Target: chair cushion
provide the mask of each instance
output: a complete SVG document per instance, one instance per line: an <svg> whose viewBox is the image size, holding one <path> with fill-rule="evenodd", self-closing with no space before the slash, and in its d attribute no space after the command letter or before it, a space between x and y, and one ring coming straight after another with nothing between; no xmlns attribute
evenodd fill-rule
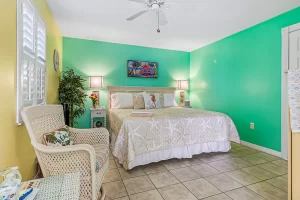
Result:
<svg viewBox="0 0 300 200"><path fill-rule="evenodd" d="M96 171L100 171L98 170L105 164L108 159L109 155L109 146L104 144L99 144L95 145L92 145L95 150L96 154Z"/></svg>
<svg viewBox="0 0 300 200"><path fill-rule="evenodd" d="M54 130L50 132L43 134L42 138L43 140L43 144L47 145L48 146L56 146L54 147L61 146L65 146L72 145L73 143L69 129L69 127L68 126L64 126L56 130Z"/></svg>

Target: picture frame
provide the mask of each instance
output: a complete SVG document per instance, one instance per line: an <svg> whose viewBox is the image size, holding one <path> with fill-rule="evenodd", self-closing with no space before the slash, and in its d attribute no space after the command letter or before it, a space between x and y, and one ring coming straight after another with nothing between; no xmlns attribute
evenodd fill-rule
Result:
<svg viewBox="0 0 300 200"><path fill-rule="evenodd" d="M133 60L127 60L127 77L147 78L158 78L158 63L156 62L143 61Z"/></svg>

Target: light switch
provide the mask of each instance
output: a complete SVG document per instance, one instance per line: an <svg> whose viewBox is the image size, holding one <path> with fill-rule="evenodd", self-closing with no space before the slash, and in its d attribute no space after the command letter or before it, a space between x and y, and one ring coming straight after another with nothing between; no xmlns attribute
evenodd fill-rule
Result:
<svg viewBox="0 0 300 200"><path fill-rule="evenodd" d="M254 123L251 122L250 125L250 129L254 129L255 127Z"/></svg>

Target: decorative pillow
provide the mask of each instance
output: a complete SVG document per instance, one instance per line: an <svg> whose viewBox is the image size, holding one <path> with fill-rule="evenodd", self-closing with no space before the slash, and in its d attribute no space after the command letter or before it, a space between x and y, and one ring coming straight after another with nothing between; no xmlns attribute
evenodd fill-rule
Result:
<svg viewBox="0 0 300 200"><path fill-rule="evenodd" d="M133 95L133 103L134 109L145 109L145 103L143 95L143 93L137 93Z"/></svg>
<svg viewBox="0 0 300 200"><path fill-rule="evenodd" d="M43 143L48 146L65 146L72 145L73 143L69 129L69 127L67 126L65 126L61 128L48 133L43 134Z"/></svg>
<svg viewBox="0 0 300 200"><path fill-rule="evenodd" d="M158 93L148 94L150 93L143 93L143 95L145 103L145 108L148 109L156 109L161 108L160 99L160 94Z"/></svg>
<svg viewBox="0 0 300 200"><path fill-rule="evenodd" d="M119 109L117 108L125 109L123 108L132 109L133 107L133 97L132 93L116 93L112 95L111 96L111 108L114 109Z"/></svg>
<svg viewBox="0 0 300 200"><path fill-rule="evenodd" d="M162 108L166 107L164 105L164 94L162 92L160 95L160 100L161 108Z"/></svg>
<svg viewBox="0 0 300 200"><path fill-rule="evenodd" d="M164 107L176 107L179 105L176 103L176 99L175 94L166 94L162 95L164 96Z"/></svg>

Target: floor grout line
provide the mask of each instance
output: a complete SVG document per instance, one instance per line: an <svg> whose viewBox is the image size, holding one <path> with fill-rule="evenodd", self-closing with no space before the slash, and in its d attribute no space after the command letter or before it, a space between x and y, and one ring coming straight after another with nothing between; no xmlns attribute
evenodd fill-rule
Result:
<svg viewBox="0 0 300 200"><path fill-rule="evenodd" d="M204 161L199 158L194 157L203 163L192 165L186 165L182 160L178 159L179 162L185 166L177 168L172 169L168 169L164 164L157 162L166 168L166 171L159 171L148 174L145 171L142 166L139 166L144 173L144 174L128 178L124 178L121 176L120 169L122 165L119 168L114 157L113 159L115 163L116 167L111 169L117 169L123 185L126 191L127 196L123 196L130 199L130 195L126 187L124 180L145 176L148 178L155 189L145 191L136 193L131 195L134 195L154 190L156 190L164 200L166 200L159 191L159 189L179 184L183 186L197 199L198 199L189 188L186 187L184 183L190 181L199 179L203 179L207 181L222 193L205 197L204 199L222 194L226 196L231 199L226 193L232 191L243 188L246 188L265 199L266 198L255 192L247 187L249 186L261 183L266 183L271 186L285 193L287 193L284 190L269 183L267 181L275 178L282 177L286 179L284 176L288 173L279 175L261 167L259 165L268 163L276 166L286 168L283 166L271 163L278 160L283 160L279 158L276 160L272 160L257 164L253 164L240 157L244 156L248 156L260 153L265 153L260 151L256 150L256 152L245 155L236 156L229 153L233 158L227 158L215 160L207 162ZM221 173L236 182L240 184L242 187L237 188L223 192L216 186L205 178L216 175L220 175ZM251 165L250 166L238 168L231 170L222 172L217 169L208 163L220 161L224 161L232 159L236 159L237 158ZM149 175L160 173L168 172L179 182L176 183L157 188L153 181L150 179ZM227 175L226 173L236 171L240 169L241 171L254 177L260 180L260 181L247 185L245 185ZM174 175L171 171L181 169L183 168L187 168L191 170L200 176L200 178L191 179L186 181L182 181ZM265 170L276 175L275 177L270 178L266 179L262 179L243 170L243 169L252 167L258 167L263 170ZM216 170L218 173L207 176L203 176L199 174L191 168L194 166L201 165L205 164ZM232 147L232 149L237 149L243 147L247 148L252 149L252 148L240 145L242 146L236 147ZM103 183L103 184L120 181L121 180L114 180L116 181L111 181ZM207 153L211 155L213 153ZM122 198L121 196L117 198ZM264 160L263 158L260 159ZM274 155L269 155L272 156Z"/></svg>

